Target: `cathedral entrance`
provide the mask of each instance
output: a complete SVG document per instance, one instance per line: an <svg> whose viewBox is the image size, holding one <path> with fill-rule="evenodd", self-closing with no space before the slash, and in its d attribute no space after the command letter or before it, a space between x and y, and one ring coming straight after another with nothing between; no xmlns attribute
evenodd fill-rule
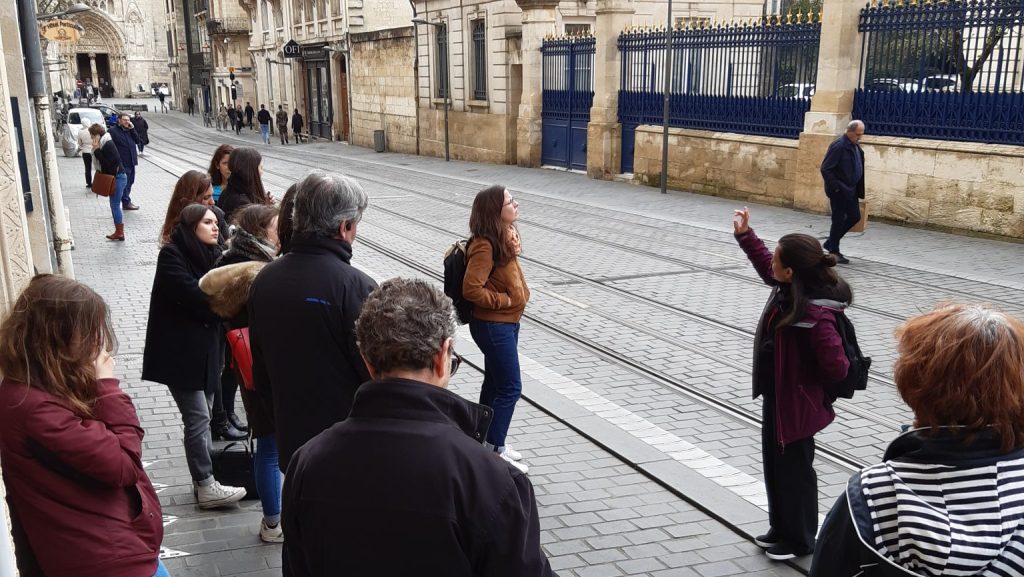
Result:
<svg viewBox="0 0 1024 577"><path fill-rule="evenodd" d="M111 98L116 94L111 75L110 58L108 54L76 53L76 80L82 80L87 86L90 82L103 98Z"/></svg>

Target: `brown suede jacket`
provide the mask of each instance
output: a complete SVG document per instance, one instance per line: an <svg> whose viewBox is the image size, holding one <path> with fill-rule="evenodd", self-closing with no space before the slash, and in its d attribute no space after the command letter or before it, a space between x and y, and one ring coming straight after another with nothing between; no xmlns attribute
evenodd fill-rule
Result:
<svg viewBox="0 0 1024 577"><path fill-rule="evenodd" d="M512 258L508 263L500 264L494 262L491 244L485 240L471 239L469 244L467 268L464 279L463 292L465 299L473 303L473 318L485 321L515 323L519 322L531 295L517 258Z"/></svg>

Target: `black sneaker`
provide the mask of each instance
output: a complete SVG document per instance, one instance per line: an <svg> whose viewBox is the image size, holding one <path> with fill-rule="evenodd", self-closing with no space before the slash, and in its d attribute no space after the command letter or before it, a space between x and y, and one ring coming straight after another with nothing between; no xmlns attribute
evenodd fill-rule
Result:
<svg viewBox="0 0 1024 577"><path fill-rule="evenodd" d="M849 264L850 260L840 253L836 252L831 253L835 257L838 264Z"/></svg>
<svg viewBox="0 0 1024 577"><path fill-rule="evenodd" d="M776 545L780 542L780 537L773 528L765 534L755 537L754 541L760 548L768 549Z"/></svg>
<svg viewBox="0 0 1024 577"><path fill-rule="evenodd" d="M786 544L782 543L777 543L766 549L765 553L768 558L778 561L783 561L796 558L797 556L793 548Z"/></svg>

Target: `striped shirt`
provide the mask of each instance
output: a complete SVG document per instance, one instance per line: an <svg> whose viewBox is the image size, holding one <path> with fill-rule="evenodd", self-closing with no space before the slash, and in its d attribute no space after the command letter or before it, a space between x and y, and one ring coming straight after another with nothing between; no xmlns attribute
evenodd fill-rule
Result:
<svg viewBox="0 0 1024 577"><path fill-rule="evenodd" d="M1024 458L978 466L955 466L891 461L865 469L861 475L863 494L870 510L875 536L874 547L881 556L911 572L928 577L983 576L1024 576Z"/></svg>

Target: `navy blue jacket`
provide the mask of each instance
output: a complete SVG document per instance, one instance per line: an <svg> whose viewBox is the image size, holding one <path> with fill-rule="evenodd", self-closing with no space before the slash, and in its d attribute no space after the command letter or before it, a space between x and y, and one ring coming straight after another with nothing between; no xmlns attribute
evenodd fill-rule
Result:
<svg viewBox="0 0 1024 577"><path fill-rule="evenodd" d="M862 200L865 196L865 190L864 169L859 178L855 180L856 168L856 160L854 154L859 156L861 167L864 168L864 154L859 145L855 144L844 134L838 138L830 145L822 162L820 170L825 184L825 194L830 197L840 193L847 198L851 198L855 195Z"/></svg>
<svg viewBox="0 0 1024 577"><path fill-rule="evenodd" d="M114 126L109 129L109 133L118 150L122 164L126 167L133 167L138 164L137 155L137 146L140 141L139 136L135 129L124 129L119 126Z"/></svg>

